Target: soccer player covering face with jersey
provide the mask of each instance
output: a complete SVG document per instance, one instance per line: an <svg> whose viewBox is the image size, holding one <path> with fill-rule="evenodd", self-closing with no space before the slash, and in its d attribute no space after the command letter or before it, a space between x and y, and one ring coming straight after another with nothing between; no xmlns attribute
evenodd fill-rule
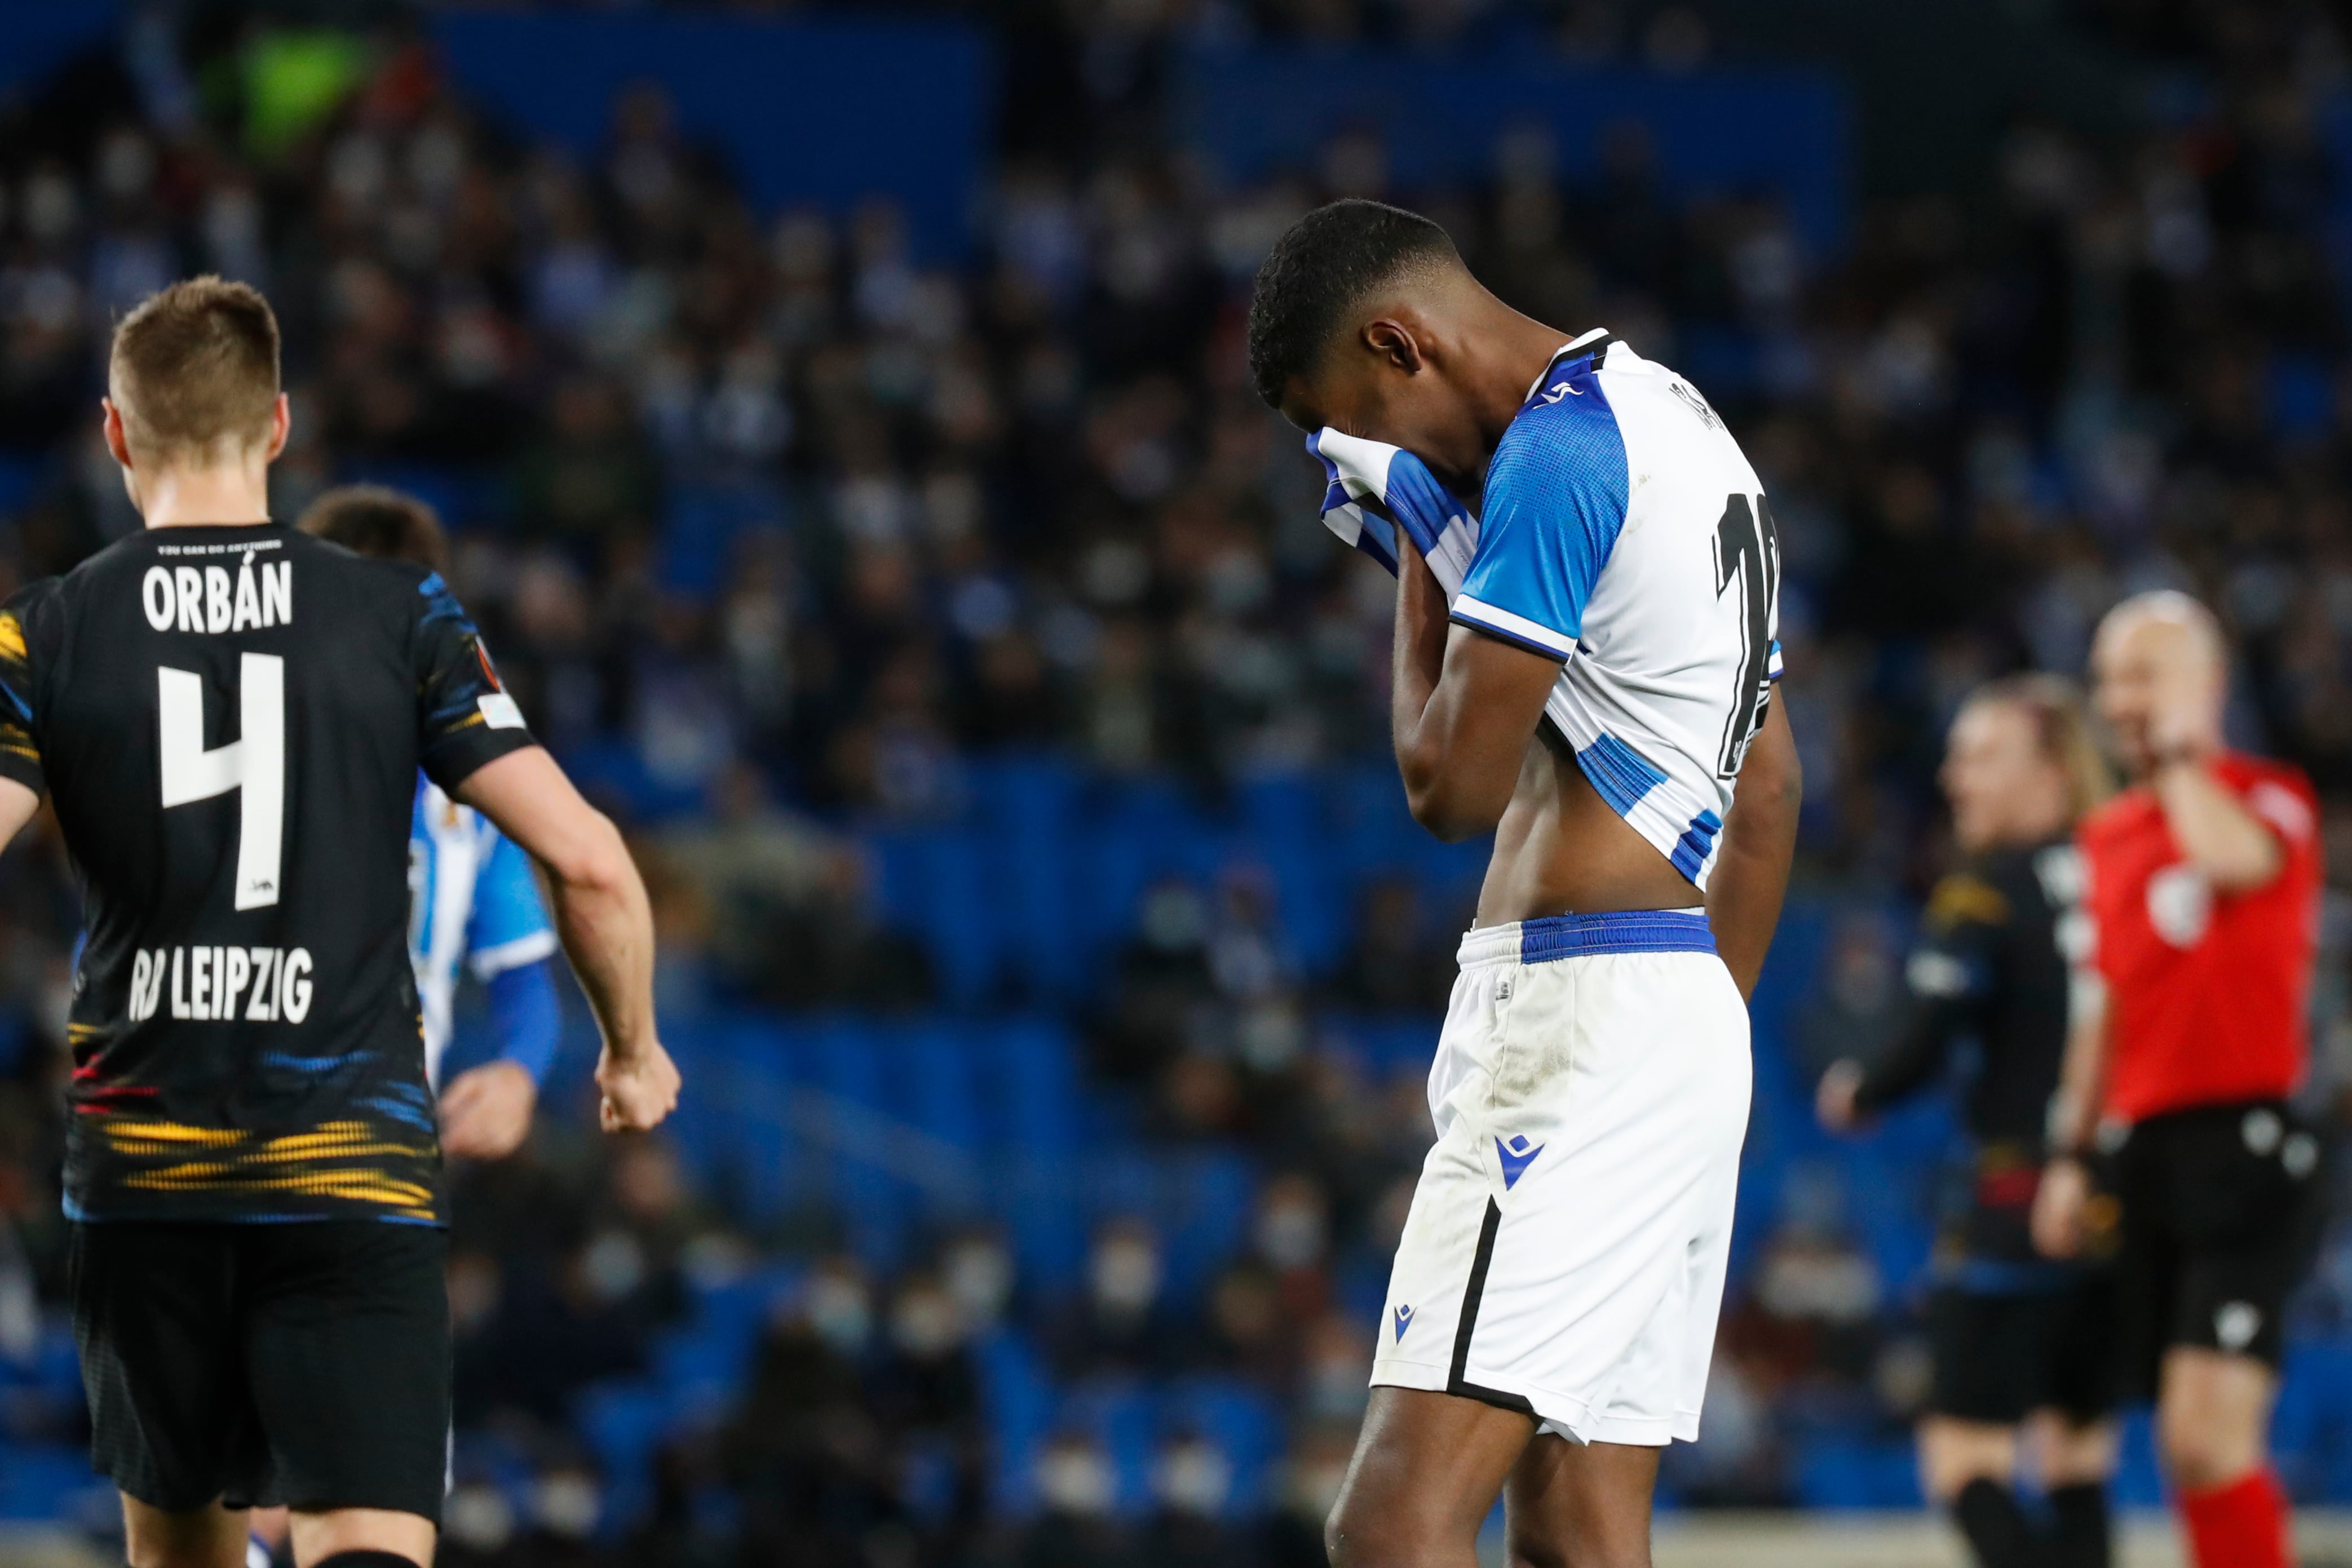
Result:
<svg viewBox="0 0 2352 1568"><path fill-rule="evenodd" d="M674 1106L679 1079L655 1036L647 901L620 839L533 743L474 628L436 573L366 559L268 520L267 468L287 439L274 318L249 287L201 278L160 291L123 319L113 341L104 435L147 526L59 578L26 588L0 613L0 840L22 828L47 792L83 883L87 929L69 1022L74 1068L65 1173L74 1307L98 1467L121 1489L131 1562L140 1568L229 1568L244 1560L248 1507L288 1503L301 1568L392 1568L431 1562L444 1481L449 1397L443 1190L415 981L406 953L408 825L418 771L494 821L547 870L560 932L605 1034L598 1077L608 1129L651 1127Z"/></svg>
<svg viewBox="0 0 2352 1568"><path fill-rule="evenodd" d="M1249 324L1252 366L1261 393L1304 430L1330 474L1326 522L1397 570L1392 725L1396 755L1414 816L1449 841L1494 830L1495 847L1429 1082L1436 1130L1393 1266L1364 1428L1327 1535L1335 1563L1469 1567L1481 1522L1504 1494L1513 1561L1620 1568L1648 1563L1650 1503L1660 1448L1696 1436L1724 1278L1751 1077L1746 1004L1785 892L1800 784L1786 714L1772 695L1778 551L1762 486L1719 418L1689 382L1601 331L1568 334L1510 309L1473 279L1442 229L1408 212L1353 200L1313 211L1282 237L1259 273Z"/></svg>

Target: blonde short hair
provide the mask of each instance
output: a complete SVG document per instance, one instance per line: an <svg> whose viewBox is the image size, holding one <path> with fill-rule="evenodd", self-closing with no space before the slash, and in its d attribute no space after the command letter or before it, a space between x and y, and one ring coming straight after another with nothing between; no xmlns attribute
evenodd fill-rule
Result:
<svg viewBox="0 0 2352 1568"><path fill-rule="evenodd" d="M122 420L126 440L142 457L163 462L210 460L227 444L242 449L268 437L279 391L280 340L278 323L266 298L248 285L207 276L174 283L143 299L115 327L109 362L110 395Z"/></svg>

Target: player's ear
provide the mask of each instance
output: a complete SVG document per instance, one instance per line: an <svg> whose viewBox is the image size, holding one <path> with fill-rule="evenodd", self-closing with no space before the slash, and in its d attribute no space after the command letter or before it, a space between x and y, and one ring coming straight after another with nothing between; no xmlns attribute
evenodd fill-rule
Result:
<svg viewBox="0 0 2352 1568"><path fill-rule="evenodd" d="M110 399L102 399L102 427L105 443L113 459L127 471L132 465L121 411Z"/></svg>
<svg viewBox="0 0 2352 1568"><path fill-rule="evenodd" d="M1417 374L1427 364L1422 348L1410 327L1391 318L1376 318L1364 325L1360 333L1362 342L1388 365L1406 375Z"/></svg>
<svg viewBox="0 0 2352 1568"><path fill-rule="evenodd" d="M273 463L280 455L288 443L290 432L290 405L288 394L282 392L277 397L273 408L270 436L266 459Z"/></svg>

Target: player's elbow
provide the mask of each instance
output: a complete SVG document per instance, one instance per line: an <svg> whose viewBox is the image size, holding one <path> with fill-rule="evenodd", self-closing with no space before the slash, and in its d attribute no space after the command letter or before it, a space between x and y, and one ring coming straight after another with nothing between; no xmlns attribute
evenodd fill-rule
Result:
<svg viewBox="0 0 2352 1568"><path fill-rule="evenodd" d="M1753 748L1742 768L1736 787L1736 799L1743 804L1750 801L1780 817L1793 817L1801 809L1803 797L1802 766L1793 747Z"/></svg>
<svg viewBox="0 0 2352 1568"><path fill-rule="evenodd" d="M1465 792L1446 783L1442 775L1417 781L1408 777L1406 784L1409 810L1416 821L1443 842L1461 842L1495 829L1507 801L1494 803L1465 797Z"/></svg>
<svg viewBox="0 0 2352 1568"><path fill-rule="evenodd" d="M576 831L549 864L550 873L569 888L581 893L611 895L623 892L635 877L635 869L625 842L617 826L604 813L587 808Z"/></svg>

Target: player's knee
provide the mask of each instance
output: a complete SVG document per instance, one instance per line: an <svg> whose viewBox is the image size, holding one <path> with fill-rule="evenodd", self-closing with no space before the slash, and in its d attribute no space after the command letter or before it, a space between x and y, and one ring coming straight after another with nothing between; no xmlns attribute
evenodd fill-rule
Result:
<svg viewBox="0 0 2352 1568"><path fill-rule="evenodd" d="M2159 1411L2158 1437L2165 1469L2176 1490L2200 1490L2230 1482L2259 1465L2262 1458L2260 1436L2239 1430L2232 1422L2207 1418L2203 1411L2170 1408Z"/></svg>
<svg viewBox="0 0 2352 1568"><path fill-rule="evenodd" d="M1412 1568L1434 1557L1450 1545L1434 1521L1416 1516L1414 1511L1382 1505L1352 1490L1344 1492L1327 1518L1324 1531L1326 1552L1332 1568Z"/></svg>

